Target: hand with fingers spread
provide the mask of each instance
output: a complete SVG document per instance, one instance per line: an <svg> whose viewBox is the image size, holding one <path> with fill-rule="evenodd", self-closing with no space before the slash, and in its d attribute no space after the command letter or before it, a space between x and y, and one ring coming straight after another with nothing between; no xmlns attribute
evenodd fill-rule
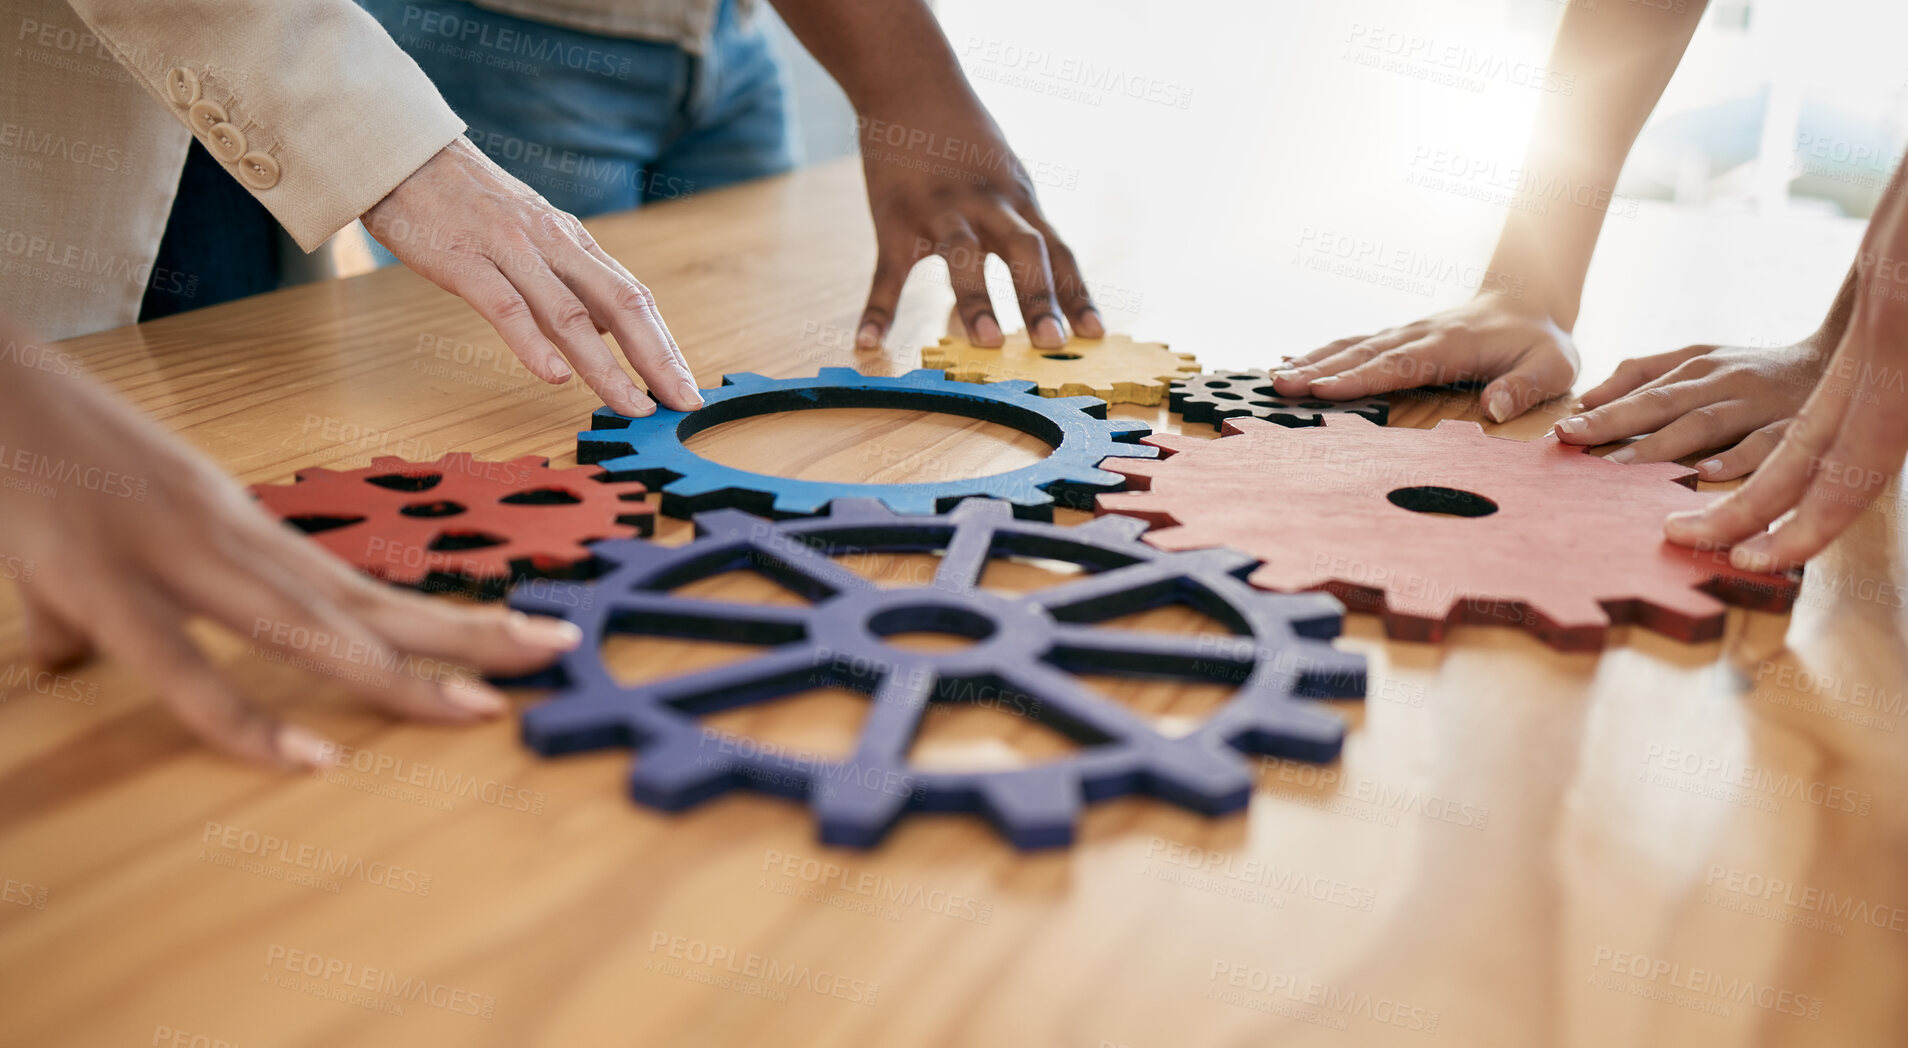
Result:
<svg viewBox="0 0 1908 1048"><path fill-rule="evenodd" d="M998 255L1008 266L1021 315L1032 344L1048 350L1066 342L1065 319L1080 336L1099 339L1106 332L1071 251L1042 214L1028 173L970 87L933 13L922 0L774 0L778 12L799 40L839 83L857 110L858 137L877 242L875 273L857 332L857 348L877 348L892 325L901 291L915 263L932 255L946 259L958 313L972 344L998 348L1004 335L984 278L986 256Z"/></svg>
<svg viewBox="0 0 1908 1048"><path fill-rule="evenodd" d="M532 373L550 383L563 383L575 373L615 411L631 417L652 414L656 402L677 410L692 410L703 403L696 384L648 289L596 243L576 218L551 206L536 192L494 164L466 138L459 138L433 157L362 216L366 230L415 271L469 302ZM632 381L600 335L613 333L623 354L648 386L648 396Z"/></svg>
<svg viewBox="0 0 1908 1048"><path fill-rule="evenodd" d="M1666 462L1709 449L1728 448L1696 466L1702 480L1721 481L1748 474L1770 454L1821 374L1827 354L1813 337L1781 348L1750 348L1697 345L1662 354L1623 361L1607 381L1585 393L1580 402L1587 411L1559 422L1554 432L1563 443L1594 446L1642 434L1650 434L1607 455L1613 462Z"/></svg>
<svg viewBox="0 0 1908 1048"><path fill-rule="evenodd" d="M857 344L863 348L878 346L892 323L900 292L915 263L933 255L945 259L956 300L955 309L972 344L985 347L1000 347L1004 336L986 283L984 265L989 253L1003 259L1010 273L1020 312L1033 345L1044 349L1059 348L1067 339L1063 314L1081 337L1101 338L1106 332L1070 250L1042 215L1027 174L985 113L915 115L892 121L862 121L862 157L877 239L877 260L869 297L860 322ZM942 163L942 171L921 170L906 149L888 146L888 129L925 125L940 127L994 161L983 164Z"/></svg>
<svg viewBox="0 0 1908 1048"><path fill-rule="evenodd" d="M507 709L503 696L461 667L514 675L538 669L581 641L573 625L494 609L472 609L373 583L260 509L242 488L183 443L86 379L17 368L0 382L0 442L10 460L42 480L0 487L0 549L16 564L31 659L48 667L66 665L101 649L148 682L185 725L209 743L246 760L285 767L330 764L336 749L317 735L251 703L194 644L184 625L194 617L209 619L393 714L457 724L495 716Z"/></svg>
<svg viewBox="0 0 1908 1048"><path fill-rule="evenodd" d="M1665 533L1672 542L1699 547L1731 546L1731 563L1749 570L1779 570L1807 561L1834 540L1899 476L1908 457L1908 207L1904 168L1899 165L1867 232L1850 277L1854 287L1852 311L1818 382L1755 473L1737 489L1701 510L1670 516Z"/></svg>
<svg viewBox="0 0 1908 1048"><path fill-rule="evenodd" d="M1529 308L1498 293L1485 293L1463 305L1379 334L1338 340L1297 359L1273 373L1274 388L1280 395L1344 399L1364 397L1399 389L1467 381L1489 381L1480 394L1484 412L1494 422L1505 422L1570 389L1578 370L1578 356L1569 334L1542 309Z"/></svg>
<svg viewBox="0 0 1908 1048"><path fill-rule="evenodd" d="M1608 379L1580 398L1585 412L1560 421L1554 431L1563 443L1593 446L1643 434L1652 435L1609 453L1611 461L1668 461L1711 449L1728 448L1696 465L1702 480L1723 481L1750 473L1770 454L1818 380L1847 327L1856 296L1857 272L1852 267L1819 330L1793 345L1768 349L1698 345L1652 356L1625 360Z"/></svg>

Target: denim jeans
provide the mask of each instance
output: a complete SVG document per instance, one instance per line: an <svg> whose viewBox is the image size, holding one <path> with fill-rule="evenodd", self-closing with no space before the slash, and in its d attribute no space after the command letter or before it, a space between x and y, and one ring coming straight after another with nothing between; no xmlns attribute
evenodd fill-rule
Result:
<svg viewBox="0 0 1908 1048"><path fill-rule="evenodd" d="M422 68L469 128L468 135L490 158L560 208L582 217L635 207L789 169L794 158L780 68L761 26L738 19L729 0L724 0L706 54L696 56L672 44L593 34L496 13L458 0L357 0Z"/></svg>

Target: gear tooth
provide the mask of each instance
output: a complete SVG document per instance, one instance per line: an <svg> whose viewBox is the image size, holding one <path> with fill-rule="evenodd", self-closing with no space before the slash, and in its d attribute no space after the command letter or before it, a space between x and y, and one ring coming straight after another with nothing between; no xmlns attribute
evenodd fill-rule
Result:
<svg viewBox="0 0 1908 1048"><path fill-rule="evenodd" d="M1001 496L1004 500L1017 507L1039 511L1044 514L1056 504L1056 499L1051 493L1040 488L1029 485L1024 489L1015 491L1011 494Z"/></svg>
<svg viewBox="0 0 1908 1048"><path fill-rule="evenodd" d="M1128 478L1128 486L1135 490L1146 490L1150 488L1150 480L1161 473L1166 466L1165 460L1149 459L1109 458L1101 463L1100 469ZM1137 479L1145 483L1133 483Z"/></svg>
<svg viewBox="0 0 1908 1048"><path fill-rule="evenodd" d="M1161 449L1166 457L1208 445L1210 441L1176 433L1160 432L1143 438L1143 443Z"/></svg>
<svg viewBox="0 0 1908 1048"><path fill-rule="evenodd" d="M670 481L660 488L663 494L677 498L689 498L709 494L726 489L728 485L721 475L713 475L705 473L690 473Z"/></svg>
<svg viewBox="0 0 1908 1048"><path fill-rule="evenodd" d="M900 377L900 381L910 385L919 386L938 386L949 381L940 368L923 367L908 371Z"/></svg>
<svg viewBox="0 0 1908 1048"><path fill-rule="evenodd" d="M743 538L751 536L770 526L766 519L737 508L721 508L698 513L693 516L694 531L700 537ZM644 543L654 548L653 544Z"/></svg>
<svg viewBox="0 0 1908 1048"><path fill-rule="evenodd" d="M1151 445L1136 442L1131 443L1116 441L1101 451L1099 456L1101 464L1110 459L1133 460L1156 460L1162 457L1158 448Z"/></svg>
<svg viewBox="0 0 1908 1048"><path fill-rule="evenodd" d="M623 429L629 426L634 419L618 413L606 406L593 410L591 417L591 430L616 430Z"/></svg>
<svg viewBox="0 0 1908 1048"><path fill-rule="evenodd" d="M1009 519L1013 516L1013 502L995 497L973 498L964 500L951 511L950 516L961 521L993 520L997 521Z"/></svg>
<svg viewBox="0 0 1908 1048"><path fill-rule="evenodd" d="M686 743L667 745L658 743L643 748L629 779L630 793L636 800L665 811L681 811L741 785L743 777L737 765L715 753L704 752L704 747Z"/></svg>
<svg viewBox="0 0 1908 1048"><path fill-rule="evenodd" d="M1343 603L1327 592L1310 591L1291 593L1263 592L1260 599L1275 615L1290 622L1295 632L1302 636L1316 638L1329 638L1339 635L1346 610Z"/></svg>
<svg viewBox="0 0 1908 1048"><path fill-rule="evenodd" d="M1142 492L1101 494L1096 499L1096 511L1106 514L1117 514L1134 518L1152 527L1161 527L1175 523L1175 519L1170 511L1159 505L1148 493Z"/></svg>
<svg viewBox="0 0 1908 1048"><path fill-rule="evenodd" d="M1016 394L1031 394L1036 391L1037 383L1031 380L1021 379L1006 379L988 383L989 388Z"/></svg>
<svg viewBox="0 0 1908 1048"><path fill-rule="evenodd" d="M1098 501L1097 516L1091 521L1077 526L1078 530L1110 542L1129 542L1137 540L1150 526L1146 520L1112 509L1105 504L1107 499L1121 497L1116 495L1101 495Z"/></svg>
<svg viewBox="0 0 1908 1048"><path fill-rule="evenodd" d="M1224 711L1233 729L1232 744L1243 751L1270 756L1321 762L1334 760L1341 750L1345 727L1343 721L1326 711L1297 702L1277 692L1256 692Z"/></svg>
<svg viewBox="0 0 1908 1048"><path fill-rule="evenodd" d="M756 372L738 372L723 374L721 387L735 387L743 389L757 388L770 385L773 381L768 377Z"/></svg>
<svg viewBox="0 0 1908 1048"><path fill-rule="evenodd" d="M1081 786L1077 776L1062 768L1041 767L1020 770L1010 778L989 780L982 786L983 804L988 816L1015 847L1025 850L1066 846L1072 842L1083 800Z"/></svg>
<svg viewBox="0 0 1908 1048"><path fill-rule="evenodd" d="M807 485L776 492L773 503L774 513L789 516L812 516L822 513L832 503L832 498L824 491L817 490Z"/></svg>
<svg viewBox="0 0 1908 1048"><path fill-rule="evenodd" d="M1282 428L1271 422L1246 415L1227 417L1220 427L1222 438L1257 433L1263 433ZM1328 425L1332 423L1332 419L1328 417L1324 420Z"/></svg>
<svg viewBox="0 0 1908 1048"><path fill-rule="evenodd" d="M540 754L551 756L633 743L633 732L626 717L598 702L579 698L557 698L526 710L521 720L521 736L525 744Z"/></svg>
<svg viewBox="0 0 1908 1048"><path fill-rule="evenodd" d="M1110 489L1122 486L1126 479L1124 475L1108 470L1096 468L1084 468L1068 472L1064 479L1079 485L1088 487Z"/></svg>
<svg viewBox="0 0 1908 1048"><path fill-rule="evenodd" d="M577 454L579 463L604 465L607 472L616 472L616 467L605 465L609 460L635 457L637 440L624 430L591 430L578 433Z"/></svg>
<svg viewBox="0 0 1908 1048"><path fill-rule="evenodd" d="M1293 687L1295 694L1316 698L1363 698L1367 690L1367 659L1361 654L1336 650L1323 642L1301 648L1293 658L1296 675Z"/></svg>
<svg viewBox="0 0 1908 1048"><path fill-rule="evenodd" d="M869 521L893 519L897 514L888 508L881 499L865 497L837 498L828 505L828 517L832 520Z"/></svg>
<svg viewBox="0 0 1908 1048"><path fill-rule="evenodd" d="M1433 428L1431 432L1462 438L1474 435L1485 435L1481 424L1475 421L1460 419L1441 419ZM1347 420L1342 424L1351 425L1348 419L1354 416L1346 416Z"/></svg>
<svg viewBox="0 0 1908 1048"><path fill-rule="evenodd" d="M1187 558L1204 570L1237 577L1244 575L1259 564L1258 558L1242 552L1225 547L1207 545L1174 552L1175 555Z"/></svg>
<svg viewBox="0 0 1908 1048"><path fill-rule="evenodd" d="M1053 403L1058 407L1075 409L1103 418L1109 402L1099 396L1077 396L1073 397L1054 398ZM1027 382L1028 387L1032 389L1033 383Z"/></svg>
<svg viewBox="0 0 1908 1048"><path fill-rule="evenodd" d="M1220 814L1240 809L1248 802L1253 784L1251 770L1238 754L1209 742L1201 735L1196 733L1152 747L1146 758L1146 766L1142 773L1148 779L1150 790L1164 799L1204 814Z"/></svg>
<svg viewBox="0 0 1908 1048"><path fill-rule="evenodd" d="M819 368L816 378L822 381L841 384L846 383L863 383L870 379L880 380L880 376L867 376L853 368L837 366Z"/></svg>
<svg viewBox="0 0 1908 1048"><path fill-rule="evenodd" d="M830 778L823 788L812 790L809 795L810 808L816 816L821 842L832 846L868 848L878 844L905 811L912 795L912 778L899 769L882 769L879 775L856 774Z"/></svg>

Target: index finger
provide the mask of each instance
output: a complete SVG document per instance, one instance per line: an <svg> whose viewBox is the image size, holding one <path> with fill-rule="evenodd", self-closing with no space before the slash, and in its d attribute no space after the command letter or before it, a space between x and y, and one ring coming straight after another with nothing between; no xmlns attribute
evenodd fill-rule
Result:
<svg viewBox="0 0 1908 1048"><path fill-rule="evenodd" d="M680 349L663 320L652 292L635 278L579 227L576 231L578 257L560 274L590 309L593 319L612 333L627 360L645 380L654 396L664 405L680 411L689 411L702 406L703 399Z"/></svg>

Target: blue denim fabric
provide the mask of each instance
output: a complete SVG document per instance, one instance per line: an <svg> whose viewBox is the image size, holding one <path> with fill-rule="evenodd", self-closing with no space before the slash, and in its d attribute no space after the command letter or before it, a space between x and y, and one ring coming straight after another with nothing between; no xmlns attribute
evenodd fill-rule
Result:
<svg viewBox="0 0 1908 1048"><path fill-rule="evenodd" d="M489 157L562 209L582 217L625 209L787 170L794 161L780 70L766 34L755 23L744 24L725 0L705 54L697 56L671 44L594 34L500 14L457 0L358 0L423 69L469 129L469 136Z"/></svg>

